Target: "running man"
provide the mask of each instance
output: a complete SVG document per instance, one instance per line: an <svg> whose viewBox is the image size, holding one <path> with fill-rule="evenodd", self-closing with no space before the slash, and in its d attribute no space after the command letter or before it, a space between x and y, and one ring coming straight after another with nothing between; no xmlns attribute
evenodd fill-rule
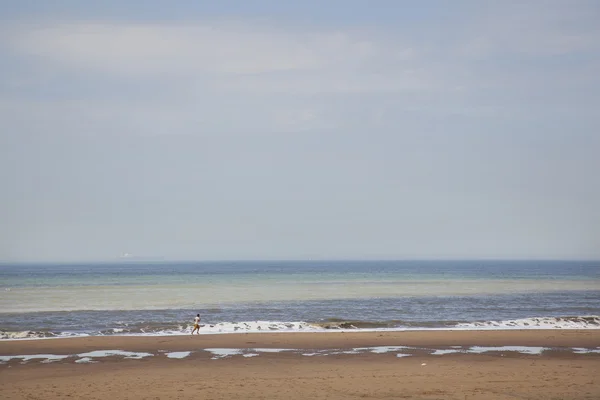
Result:
<svg viewBox="0 0 600 400"><path fill-rule="evenodd" d="M199 332L200 324L199 326L200 319L201 319L199 314L198 313L194 320L194 327L192 332L192 336L196 331L199 336Z"/></svg>

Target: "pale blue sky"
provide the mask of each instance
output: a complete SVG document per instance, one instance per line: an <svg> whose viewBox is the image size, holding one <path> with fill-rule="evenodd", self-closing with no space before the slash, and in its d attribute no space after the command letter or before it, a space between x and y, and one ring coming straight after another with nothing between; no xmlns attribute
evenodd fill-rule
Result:
<svg viewBox="0 0 600 400"><path fill-rule="evenodd" d="M600 3L593 1L306 1L140 2L37 1L5 2L0 13L0 261L111 260L126 252L139 256L172 259L449 258L600 258Z"/></svg>

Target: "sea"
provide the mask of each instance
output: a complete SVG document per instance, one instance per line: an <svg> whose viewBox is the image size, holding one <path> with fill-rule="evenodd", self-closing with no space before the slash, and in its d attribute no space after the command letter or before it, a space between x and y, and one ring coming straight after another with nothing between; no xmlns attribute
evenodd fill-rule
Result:
<svg viewBox="0 0 600 400"><path fill-rule="evenodd" d="M300 332L404 330L557 329L600 329L600 261L425 261L421 260L389 261L254 261L178 262L130 260L106 263L74 263L0 264L0 340L58 337L117 335L190 335L195 314L202 316L200 334L255 332Z"/></svg>

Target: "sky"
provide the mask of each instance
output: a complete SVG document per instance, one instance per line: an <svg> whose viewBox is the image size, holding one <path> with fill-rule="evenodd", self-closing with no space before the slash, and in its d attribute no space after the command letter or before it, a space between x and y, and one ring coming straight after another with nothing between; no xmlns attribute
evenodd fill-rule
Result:
<svg viewBox="0 0 600 400"><path fill-rule="evenodd" d="M119 260L123 254L168 260L497 258L508 259L600 259L600 23L600 3L592 0L504 1L255 1L22 1L5 1L0 11L0 261L10 262Z"/></svg>

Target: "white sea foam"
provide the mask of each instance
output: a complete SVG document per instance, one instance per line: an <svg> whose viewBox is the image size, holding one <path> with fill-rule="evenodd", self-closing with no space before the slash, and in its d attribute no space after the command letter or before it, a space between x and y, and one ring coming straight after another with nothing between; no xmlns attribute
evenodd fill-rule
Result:
<svg viewBox="0 0 600 400"><path fill-rule="evenodd" d="M24 355L4 356L0 356L0 362L4 363L8 362L13 359L20 359L24 362L37 359L41 359L45 363L49 363L62 360L69 357L69 355L65 355L43 354L37 354L35 355Z"/></svg>
<svg viewBox="0 0 600 400"><path fill-rule="evenodd" d="M252 350L261 353L259 352L266 353L276 353L290 351L297 351L296 349L292 349L274 348L254 348L250 350Z"/></svg>
<svg viewBox="0 0 600 400"><path fill-rule="evenodd" d="M409 347L403 346L377 346L379 347L358 348L354 349L357 351L366 351L374 353L384 353L409 349Z"/></svg>
<svg viewBox="0 0 600 400"><path fill-rule="evenodd" d="M331 353L332 354L359 354L360 352L361 351L353 350L346 350L342 351L339 351Z"/></svg>
<svg viewBox="0 0 600 400"><path fill-rule="evenodd" d="M90 334L86 333L67 332L55 333L42 332L30 331L0 331L0 340L4 340L43 339L57 338L78 337L83 337L90 336Z"/></svg>
<svg viewBox="0 0 600 400"><path fill-rule="evenodd" d="M210 352L214 356L210 359L219 359L228 357L236 355L240 355L244 352L243 351L242 349L228 348L207 348L203 350Z"/></svg>
<svg viewBox="0 0 600 400"><path fill-rule="evenodd" d="M81 358L97 358L115 356L122 356L128 359L141 359L141 358L153 356L153 353L138 352L134 352L118 350L96 350L98 351L93 351L85 353L78 354L77 356Z"/></svg>
<svg viewBox="0 0 600 400"><path fill-rule="evenodd" d="M378 354L382 354L384 353L411 350L432 350L431 355L440 355L458 353L475 353L477 354L489 352L499 352L510 351L519 352L525 354L540 354L548 348L540 347L518 346L483 347L476 346L466 349L459 348L441 349L432 349L403 346L380 346L376 347L356 348L346 352L340 352L328 353L331 354L337 354L344 353L348 354L369 352ZM403 354L398 352L397 356L402 358L399 354ZM588 348L583 350L590 352ZM412 354L407 354L408 356Z"/></svg>
<svg viewBox="0 0 600 400"><path fill-rule="evenodd" d="M462 351L458 349L437 349L430 354L435 355L440 355L456 353L461 353Z"/></svg>
<svg viewBox="0 0 600 400"><path fill-rule="evenodd" d="M240 322L223 322L212 324L201 325L199 335L208 334L255 333L303 332L327 332L328 330L317 325L301 321L291 322L269 321L244 321ZM90 333L82 333L68 332L54 333L27 331L18 332L0 331L0 339L6 340L27 339L42 339L54 337L67 337L90 336ZM127 332L122 328L113 328L107 332L112 335L129 336L172 336L189 335L192 330L192 326L181 326L176 329L164 329L152 331L143 330L139 332Z"/></svg>
<svg viewBox="0 0 600 400"><path fill-rule="evenodd" d="M301 321L297 322L262 321L243 321L241 322L224 322L213 324L205 324L201 326L200 332L205 334L224 333L249 332L257 333L262 332L279 332L316 331L324 331L325 329L316 325Z"/></svg>
<svg viewBox="0 0 600 400"><path fill-rule="evenodd" d="M166 354L167 357L173 359L180 359L188 357L191 353L191 351L184 351L182 352L171 352Z"/></svg>
<svg viewBox="0 0 600 400"><path fill-rule="evenodd" d="M36 337L35 333L30 331L22 331L16 332L4 331L0 331L0 339L20 339Z"/></svg>
<svg viewBox="0 0 600 400"><path fill-rule="evenodd" d="M256 357L263 353L271 353L290 352L304 356L327 356L343 354L362 354L366 353L383 354L396 352L396 358L409 357L413 355L411 350L429 351L431 355L441 355L457 353L464 354L481 354L491 352L515 352L532 355L541 355L543 351L551 349L543 347L521 346L503 346L491 347L475 346L468 348L453 348L445 349L423 348L403 346L378 346L347 349L322 349L309 352L299 349L267 348L209 348L203 349L214 356L210 358L214 360L240 355L247 358ZM98 362L98 358L114 356L122 356L126 358L139 360L146 357L153 356L153 354L118 350L98 350L85 353L69 355L63 355L45 354L0 356L0 364L4 364L12 360L20 360L24 363L31 360L40 360L44 364L71 358L75 359L74 363L91 363ZM188 357L193 351L168 352L160 351L157 354L165 354L167 358L180 359ZM569 349L575 354L600 354L600 347L595 348L573 348Z"/></svg>
<svg viewBox="0 0 600 400"><path fill-rule="evenodd" d="M86 357L82 358L81 358L75 361L75 363L95 363L98 361L94 361L92 358Z"/></svg>
<svg viewBox="0 0 600 400"><path fill-rule="evenodd" d="M474 346L465 351L468 353L474 353L478 354L488 352L507 352L505 351L517 352L525 354L530 354L537 355L541 354L545 350L549 349L542 347L516 346L510 346L490 347Z"/></svg>
<svg viewBox="0 0 600 400"><path fill-rule="evenodd" d="M585 354L600 353L600 347L596 347L598 348L574 348L572 349L574 353L579 354Z"/></svg>
<svg viewBox="0 0 600 400"><path fill-rule="evenodd" d="M457 328L480 329L567 329L600 329L600 316L575 316L571 317L537 317L513 320L460 323L456 325Z"/></svg>
<svg viewBox="0 0 600 400"><path fill-rule="evenodd" d="M224 322L201 325L200 334L260 333L307 332L379 332L433 330L441 331L456 330L499 330L522 329L600 329L600 316L578 316L576 317L536 317L521 319L497 321L488 321L460 323L452 327L421 327L417 326L407 327L403 326L387 328L350 328L328 329L318 324L301 321L290 322L272 321L258 321ZM46 332L24 331L13 332L9 331L0 331L0 339L11 340L91 336L91 333L69 332L50 333ZM112 328L106 332L112 335L131 336L166 336L187 335L191 333L192 326L180 326L174 329L149 331L145 330L138 332L128 332L121 328Z"/></svg>
<svg viewBox="0 0 600 400"><path fill-rule="evenodd" d="M224 358L236 355L242 355L245 357L252 357L257 356L261 353L270 353L293 352L297 352L300 350L296 349L272 348L250 348L246 349L238 348L208 348L203 350L213 353L212 359Z"/></svg>
<svg viewBox="0 0 600 400"><path fill-rule="evenodd" d="M328 330L320 326L302 321L289 322L273 321L242 321L240 322L223 322L211 324L201 324L199 332L200 335L207 334L253 333L299 332L326 332ZM192 325L181 326L177 329L171 329L151 331L122 333L123 336L168 336L189 335L192 330ZM0 339L2 337L0 331Z"/></svg>

